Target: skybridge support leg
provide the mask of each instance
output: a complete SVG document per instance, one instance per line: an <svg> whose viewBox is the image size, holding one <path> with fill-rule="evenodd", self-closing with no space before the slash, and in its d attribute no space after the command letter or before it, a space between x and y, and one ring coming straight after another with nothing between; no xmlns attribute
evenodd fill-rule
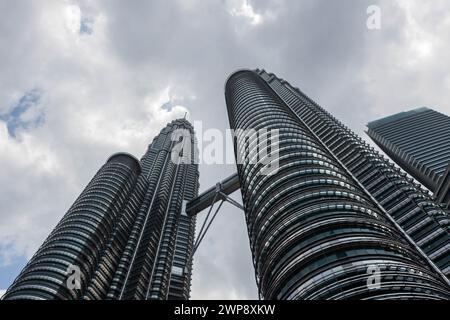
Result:
<svg viewBox="0 0 450 320"><path fill-rule="evenodd" d="M196 215L203 210L209 207L209 209L205 219L200 229L200 231L194 243L194 247L192 255L196 252L201 243L223 204L226 201L233 205L239 209L244 210L243 206L235 200L230 197L229 195L240 188L238 175L235 174L216 184L216 186L207 190L196 198L187 203L186 208L186 213L190 216ZM214 208L215 203L221 201L212 215L211 214Z"/></svg>

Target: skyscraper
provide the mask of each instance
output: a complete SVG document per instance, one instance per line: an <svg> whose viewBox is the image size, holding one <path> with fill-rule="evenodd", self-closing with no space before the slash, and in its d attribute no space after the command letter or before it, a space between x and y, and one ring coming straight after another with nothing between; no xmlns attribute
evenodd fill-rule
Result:
<svg viewBox="0 0 450 320"><path fill-rule="evenodd" d="M241 70L232 74L225 84L225 95L231 129L236 129L235 148L240 183L259 293L263 299L382 299L405 298L446 299L450 297L449 282L445 275L450 275L448 214L432 202L425 193L360 138L299 90L280 78L263 70ZM250 150L257 148L253 132L248 135L248 130L258 131L263 128L271 132L261 139L272 140L277 135L279 159L278 166L268 170L263 165L250 161ZM368 277L373 273L379 276L379 286L369 285Z"/></svg>
<svg viewBox="0 0 450 320"><path fill-rule="evenodd" d="M189 299L192 264L192 249L195 227L195 218L188 217L183 210L186 203L198 194L198 165L184 160L190 152L190 159L194 159L195 144L193 127L186 119L178 119L167 125L149 146L141 161L128 154L120 153L111 156L94 177L6 292L4 299ZM184 138L189 148L176 148ZM79 275L79 288L74 280ZM178 135L178 131L190 133Z"/></svg>
<svg viewBox="0 0 450 320"><path fill-rule="evenodd" d="M400 113L378 120L369 123L367 133L380 148L400 166L407 172L434 193L438 202L444 203L450 208L450 117L435 111L428 108L419 108L414 110Z"/></svg>

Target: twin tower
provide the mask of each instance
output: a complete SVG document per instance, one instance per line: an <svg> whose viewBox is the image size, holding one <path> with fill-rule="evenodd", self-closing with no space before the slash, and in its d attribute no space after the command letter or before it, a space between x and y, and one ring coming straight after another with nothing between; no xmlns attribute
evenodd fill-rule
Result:
<svg viewBox="0 0 450 320"><path fill-rule="evenodd" d="M272 74L259 69L237 71L230 76L226 84L225 95L230 125L235 130L234 145L237 167L236 183L241 191L260 299L450 299L450 220L448 211L434 201L427 192L345 126L298 89ZM4 299L189 299L194 248L195 216L187 213L186 207L198 200L198 164L183 158L195 159L196 145L193 126L185 119L178 119L167 125L153 141L140 161L129 154L119 153L111 156L98 172L6 292ZM252 150L259 150L262 139L267 154L277 153L276 166L271 167L263 161L252 161ZM182 141L185 148L176 151L180 159L174 161L174 148ZM251 137L247 132L267 132L264 136ZM180 130L190 133L186 135L173 135Z"/></svg>

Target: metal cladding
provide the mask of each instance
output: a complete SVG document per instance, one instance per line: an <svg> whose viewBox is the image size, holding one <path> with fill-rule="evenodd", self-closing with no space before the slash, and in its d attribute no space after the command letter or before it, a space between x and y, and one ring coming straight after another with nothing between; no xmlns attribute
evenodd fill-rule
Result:
<svg viewBox="0 0 450 320"><path fill-rule="evenodd" d="M194 155L194 130L186 119L178 119L167 125L149 146L148 150L140 162L129 154L119 153L111 156L105 165L101 168L6 292L3 299L189 299L192 264L192 249L195 227L195 217L188 217L184 211L183 204L196 196L198 192L198 165L186 162L172 163L170 154L178 141L172 140L172 134L176 129L187 130L190 134L190 149L192 160ZM68 283L72 266L80 269L80 289L69 288Z"/></svg>
<svg viewBox="0 0 450 320"><path fill-rule="evenodd" d="M297 89L292 87L286 82L262 70L241 70L231 75L226 83L225 94L231 128L236 130L235 149L236 159L243 158L242 164L238 161L238 170L257 282L261 298L272 299L449 299L449 286L441 272L411 239L408 235L418 222L412 224L407 220L400 226L399 220L414 211L423 209L421 204L429 209L427 216L440 226L437 216L448 217L398 172L353 133ZM254 137L244 136L249 129L257 131L264 128L272 133L264 138L273 140L277 134L279 158L278 168L267 174L263 165L250 161L248 149L256 148ZM368 278L373 270L379 270L381 287L375 288L368 285ZM408 201L412 194L416 199Z"/></svg>
<svg viewBox="0 0 450 320"><path fill-rule="evenodd" d="M433 192L438 202L450 207L450 117L435 111L428 108L419 108L417 109L400 113L369 123L367 133L378 146L401 167L417 180Z"/></svg>
<svg viewBox="0 0 450 320"><path fill-rule="evenodd" d="M438 188L440 178L443 176L450 162L450 117L435 111L428 108L419 108L414 110L400 113L372 122L368 124L368 135L401 167L433 192Z"/></svg>

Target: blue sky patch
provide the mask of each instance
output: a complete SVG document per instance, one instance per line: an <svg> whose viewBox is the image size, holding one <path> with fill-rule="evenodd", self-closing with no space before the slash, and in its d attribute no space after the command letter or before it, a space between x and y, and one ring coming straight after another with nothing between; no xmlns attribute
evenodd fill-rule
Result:
<svg viewBox="0 0 450 320"><path fill-rule="evenodd" d="M15 258L11 264L6 265L2 266L0 263L0 289L7 289L12 283L16 277L17 277L28 261L27 257L22 256L22 257Z"/></svg>
<svg viewBox="0 0 450 320"><path fill-rule="evenodd" d="M18 129L31 129L36 128L42 125L45 121L45 116L43 112L38 112L35 116L30 119L24 120L23 116L26 112L32 108L36 108L40 102L41 95L42 95L41 91L37 89L32 90L27 92L22 96L18 102L8 113L0 114L0 121L6 122L8 132L11 137L16 138Z"/></svg>
<svg viewBox="0 0 450 320"><path fill-rule="evenodd" d="M162 105L161 107L164 111L165 110L169 112L172 111L173 106L174 106L172 102L173 101L168 101Z"/></svg>
<svg viewBox="0 0 450 320"><path fill-rule="evenodd" d="M81 20L79 33L82 34L86 34L91 35L93 32L93 22L91 19L83 18Z"/></svg>

